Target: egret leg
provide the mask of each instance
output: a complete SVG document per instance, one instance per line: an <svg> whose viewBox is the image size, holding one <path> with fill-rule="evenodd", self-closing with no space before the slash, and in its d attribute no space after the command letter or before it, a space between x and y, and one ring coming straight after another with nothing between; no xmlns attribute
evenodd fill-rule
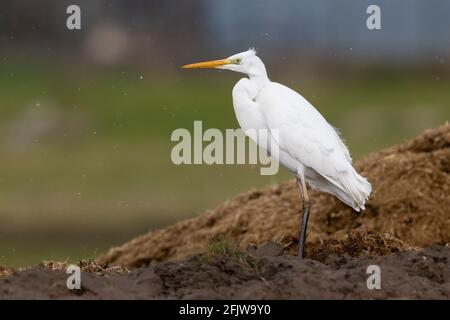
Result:
<svg viewBox="0 0 450 320"><path fill-rule="evenodd" d="M302 259L304 256L304 250L306 235L308 221L309 217L309 213L310 205L305 181L303 173L299 172L297 175L297 182L300 193L302 200L302 215L301 219L299 239L298 246L298 257Z"/></svg>

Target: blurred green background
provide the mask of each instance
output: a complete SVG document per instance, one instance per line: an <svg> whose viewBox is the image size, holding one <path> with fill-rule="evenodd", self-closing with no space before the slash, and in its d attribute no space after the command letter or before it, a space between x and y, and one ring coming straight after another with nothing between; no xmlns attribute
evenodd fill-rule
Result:
<svg viewBox="0 0 450 320"><path fill-rule="evenodd" d="M176 6L175 1L159 10L157 5L129 5L124 1L101 1L92 9L88 2L80 1L87 23L75 36L65 29L65 3L56 5L45 1L37 7L28 2L7 1L0 6L2 23L0 69L0 265L19 267L53 259L74 261L94 256L141 233L198 214L249 188L275 183L290 178L282 169L277 176L259 176L259 166L241 165L173 165L170 159L172 131L178 128L193 129L193 120L203 120L203 128L238 128L231 102L231 89L241 75L216 71L179 71L179 65L209 58L221 58L246 49L210 35L211 25L198 23L205 20L207 9L216 10L202 1L195 2L196 8L203 8L203 15L165 30L173 17L168 14ZM250 44L257 43L272 80L285 84L300 92L335 126L340 129L355 159L375 150L399 143L427 128L444 123L450 116L450 79L446 60L449 52L437 47L414 55L407 64L397 62L399 58L382 52L374 53L367 59L355 36L353 48L326 43L309 56L307 48L289 50L289 39L297 35L287 36L285 53L282 45L275 50L270 46L274 40L265 36L265 30L258 30ZM126 41L120 37L144 39L149 33L154 44L149 47L141 47L142 42L135 43L137 54L115 47L116 42ZM101 47L90 49L90 34L98 21L108 21L113 36L103 30L94 42ZM131 18L143 16L159 17L159 23L136 25ZM187 21L193 16L184 6L176 15ZM269 31L277 26L295 22L277 21L266 27ZM50 26L44 27L45 11L50 10ZM109 54L112 49L119 52L111 58ZM25 12L31 21L24 19ZM330 2L320 1L325 6ZM387 48L395 45L389 42Z"/></svg>

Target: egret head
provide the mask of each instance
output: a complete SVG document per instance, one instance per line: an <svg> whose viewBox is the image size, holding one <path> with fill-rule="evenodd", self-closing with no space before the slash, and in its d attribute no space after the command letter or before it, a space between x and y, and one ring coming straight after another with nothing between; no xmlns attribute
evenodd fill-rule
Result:
<svg viewBox="0 0 450 320"><path fill-rule="evenodd" d="M251 77L252 76L261 76L266 75L266 70L264 65L260 58L256 56L256 52L254 49L250 49L247 51L236 54L224 59L202 62L185 65L181 68L212 68L229 70L246 74Z"/></svg>

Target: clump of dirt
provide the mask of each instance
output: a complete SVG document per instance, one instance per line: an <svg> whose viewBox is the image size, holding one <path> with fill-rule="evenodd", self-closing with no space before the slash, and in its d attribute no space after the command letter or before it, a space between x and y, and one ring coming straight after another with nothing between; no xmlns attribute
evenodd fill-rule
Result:
<svg viewBox="0 0 450 320"><path fill-rule="evenodd" d="M369 155L355 163L356 169L372 183L373 192L363 213L358 214L332 196L315 190L310 191L312 205L307 243L307 256L320 259L321 252L328 251L347 254L353 257L368 255L372 257L425 246L435 243L444 244L450 242L450 141L450 126L448 123L437 128L427 130L415 138L403 144ZM136 267L156 261L178 260L205 251L209 239L221 234L233 239L241 249L271 241L276 241L292 247L297 242L301 205L295 181L291 180L281 184L244 193L195 218L179 222L164 229L152 231L118 247L113 248L97 259L100 264Z"/></svg>
<svg viewBox="0 0 450 320"><path fill-rule="evenodd" d="M81 290L69 290L66 285L67 275L64 270L54 269L41 265L0 278L0 299L387 299L450 299L450 271L448 267L450 259L450 248L436 245L417 251L398 252L388 256L380 256L375 258L365 257L354 259L347 255L329 254L325 263L308 259L298 259L291 255L281 255L285 247L271 242L247 252L238 252L226 244L218 242L204 254L192 257L180 262L167 262L155 263L124 273L107 271L100 274L87 270L81 274ZM376 289L367 286L369 265L377 265L380 271L381 287Z"/></svg>

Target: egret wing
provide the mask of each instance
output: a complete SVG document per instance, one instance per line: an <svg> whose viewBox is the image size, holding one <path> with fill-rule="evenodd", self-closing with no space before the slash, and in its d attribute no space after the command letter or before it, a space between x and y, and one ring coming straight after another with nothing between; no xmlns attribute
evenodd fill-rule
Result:
<svg viewBox="0 0 450 320"><path fill-rule="evenodd" d="M351 159L347 148L340 139L336 131L310 103L300 95L294 91L282 85L275 83L271 83L262 90L257 99L258 104L265 118L268 128L272 130L278 130L278 140L279 148L306 166L312 168L320 174L336 183L340 184L337 177L338 173L348 171L351 167Z"/></svg>
<svg viewBox="0 0 450 320"><path fill-rule="evenodd" d="M365 178L361 177L351 165L351 160L348 150L335 130L309 102L296 92L286 87L276 83L272 83L263 88L257 98L257 102L270 130L278 130L278 140L275 134L274 139L278 144L280 150L306 167L313 170L342 191L338 192L329 187L316 183L315 186L323 190L334 194L357 211L364 209L364 205L371 191L371 186ZM343 191L354 201L347 201L339 194Z"/></svg>

